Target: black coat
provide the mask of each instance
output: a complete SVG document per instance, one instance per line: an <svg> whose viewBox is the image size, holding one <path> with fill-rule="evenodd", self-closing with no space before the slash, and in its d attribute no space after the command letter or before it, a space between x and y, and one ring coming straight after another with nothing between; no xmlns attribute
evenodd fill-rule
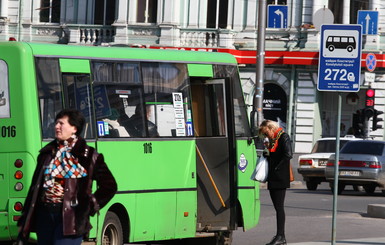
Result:
<svg viewBox="0 0 385 245"><path fill-rule="evenodd" d="M292 150L290 138L287 133L283 133L278 140L278 145L275 152L270 152L267 158L269 163L268 182L268 189L284 189L290 187L290 160L292 157Z"/></svg>
<svg viewBox="0 0 385 245"><path fill-rule="evenodd" d="M91 228L89 221L89 216L93 215L110 201L117 191L117 185L115 180L105 162L102 154L97 154L95 149L87 146L84 139L79 138L71 152L78 159L80 164L87 170L87 177L76 179L67 179L65 183L65 190L63 202L63 234L68 235L83 236L87 234ZM38 206L40 201L39 199L42 195L43 190L42 186L44 180L43 173L46 167L54 157L57 149L57 140L51 142L40 150L37 164L29 191L24 206L22 215L18 222L18 226L22 227L21 235L25 238L29 236L29 232L36 231L35 222L36 224L36 206ZM97 190L92 194L92 183L94 179L97 183ZM78 206L70 205L74 200L78 202ZM96 159L95 163L93 159Z"/></svg>

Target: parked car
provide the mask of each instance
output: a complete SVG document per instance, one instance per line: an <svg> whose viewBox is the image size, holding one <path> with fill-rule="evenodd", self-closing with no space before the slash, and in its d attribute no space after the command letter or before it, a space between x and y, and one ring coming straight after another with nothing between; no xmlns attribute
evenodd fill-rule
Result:
<svg viewBox="0 0 385 245"><path fill-rule="evenodd" d="M310 154L300 155L298 159L298 163L299 165L297 170L299 174L303 175L303 179L306 183L307 190L316 190L318 186L321 182L326 182L325 173L325 167L329 158L331 154L335 153L336 147L336 138L321 138L315 143ZM353 136L346 136L340 138L340 149L344 146L346 142L356 140L363 140L360 138L356 138Z"/></svg>
<svg viewBox="0 0 385 245"><path fill-rule="evenodd" d="M346 143L344 147L340 151L339 157L338 190L338 194L341 194L346 185L362 185L366 193L370 194L375 191L376 187L380 187L385 195L385 141L365 140L360 141L351 141ZM331 188L333 188L335 159L335 154L332 154L329 159L325 171L325 176L327 180L331 182Z"/></svg>

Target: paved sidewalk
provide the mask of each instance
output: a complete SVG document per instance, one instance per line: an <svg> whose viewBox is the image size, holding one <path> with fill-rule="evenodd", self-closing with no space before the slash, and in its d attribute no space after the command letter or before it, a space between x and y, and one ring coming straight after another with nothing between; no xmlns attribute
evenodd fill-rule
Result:
<svg viewBox="0 0 385 245"><path fill-rule="evenodd" d="M365 238L361 239L343 240L338 240L337 239L336 244L347 245L385 245L385 237L381 237L377 238ZM313 242L293 243L288 243L288 245L328 245L332 244L331 241L328 241L324 242Z"/></svg>

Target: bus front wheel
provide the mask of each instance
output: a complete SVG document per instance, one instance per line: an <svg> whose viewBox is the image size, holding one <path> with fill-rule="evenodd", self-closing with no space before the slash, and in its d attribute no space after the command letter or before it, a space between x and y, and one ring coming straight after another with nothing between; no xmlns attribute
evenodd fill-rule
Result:
<svg viewBox="0 0 385 245"><path fill-rule="evenodd" d="M118 217L114 212L108 211L105 218L103 226L102 235L102 245L119 245L123 244L123 235L122 226Z"/></svg>

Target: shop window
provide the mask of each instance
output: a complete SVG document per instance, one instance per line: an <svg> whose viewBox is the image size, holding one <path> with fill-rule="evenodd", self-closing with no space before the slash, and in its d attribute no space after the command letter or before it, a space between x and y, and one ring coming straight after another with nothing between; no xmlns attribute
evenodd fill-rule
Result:
<svg viewBox="0 0 385 245"><path fill-rule="evenodd" d="M59 23L60 21L61 0L41 0L40 9L40 22Z"/></svg>
<svg viewBox="0 0 385 245"><path fill-rule="evenodd" d="M137 3L137 22L140 23L156 23L157 17L157 0L139 0Z"/></svg>

